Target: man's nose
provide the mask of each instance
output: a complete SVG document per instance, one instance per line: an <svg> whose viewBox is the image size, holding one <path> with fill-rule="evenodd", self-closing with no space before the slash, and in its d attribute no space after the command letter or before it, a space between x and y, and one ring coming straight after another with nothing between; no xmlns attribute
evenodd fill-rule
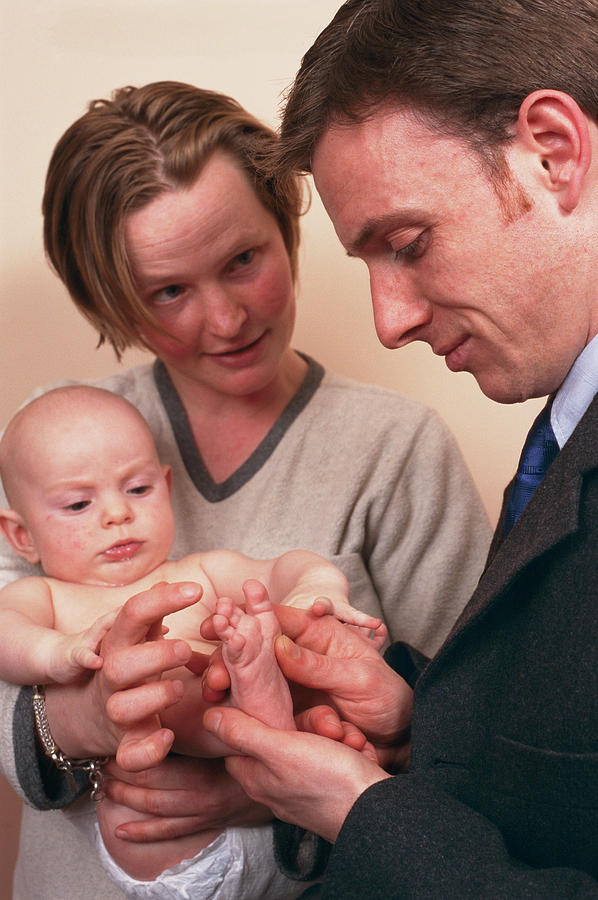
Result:
<svg viewBox="0 0 598 900"><path fill-rule="evenodd" d="M370 288L373 306L375 327L380 342L388 349L395 349L405 346L412 341L424 339L421 331L432 321L432 308L429 302L416 292L411 280L408 276L385 269L380 271L370 267Z"/></svg>

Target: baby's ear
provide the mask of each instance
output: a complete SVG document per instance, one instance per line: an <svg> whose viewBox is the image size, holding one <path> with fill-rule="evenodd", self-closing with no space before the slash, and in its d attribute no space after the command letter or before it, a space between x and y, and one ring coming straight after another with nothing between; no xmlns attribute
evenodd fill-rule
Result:
<svg viewBox="0 0 598 900"><path fill-rule="evenodd" d="M165 464L162 467L162 473L165 479L170 493L172 492L172 466Z"/></svg>
<svg viewBox="0 0 598 900"><path fill-rule="evenodd" d="M40 562L40 557L34 544L33 539L29 531L26 527L20 515L15 511L11 509L0 509L0 528L5 538L16 551L21 556L33 564Z"/></svg>

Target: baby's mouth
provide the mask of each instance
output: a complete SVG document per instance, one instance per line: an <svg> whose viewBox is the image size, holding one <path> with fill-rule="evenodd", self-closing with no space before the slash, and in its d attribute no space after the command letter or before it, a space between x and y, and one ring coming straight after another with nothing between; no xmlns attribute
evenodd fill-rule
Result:
<svg viewBox="0 0 598 900"><path fill-rule="evenodd" d="M113 561L120 561L133 558L134 557L142 545L140 541L132 540L122 541L116 543L104 551L103 555Z"/></svg>

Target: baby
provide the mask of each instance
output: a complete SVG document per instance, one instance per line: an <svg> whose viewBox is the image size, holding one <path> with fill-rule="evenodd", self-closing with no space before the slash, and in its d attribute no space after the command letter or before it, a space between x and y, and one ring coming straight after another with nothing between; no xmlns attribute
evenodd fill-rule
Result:
<svg viewBox="0 0 598 900"><path fill-rule="evenodd" d="M231 674L231 702L277 728L295 729L289 688L276 663L272 645L280 630L270 601L333 612L339 619L374 632L374 641L382 645L386 631L380 620L353 609L348 602L348 586L343 574L325 559L306 551L292 551L272 560L257 561L231 551L196 553L177 561L166 560L174 539L174 521L170 502L171 468L160 463L151 433L144 419L128 401L105 390L80 385L52 390L28 404L11 420L0 443L0 469L10 509L0 511L0 527L13 548L30 563L40 563L45 575L20 579L0 590L0 678L19 684L69 682L101 666L100 644L125 600L159 582L192 582L201 587L186 607L164 619L170 637L185 639L194 650L211 653L215 645L202 639L199 625L215 611L214 625L223 645L223 657ZM142 846L116 839L115 828L137 815L105 799L98 806L98 819L104 846L121 869L140 882L155 879L159 873L198 853L216 838L215 831L161 843L149 855ZM191 755L220 756L223 747L203 731L196 693L190 692L161 717L162 725L173 730L175 751ZM177 669L168 676L192 680L189 671Z"/></svg>

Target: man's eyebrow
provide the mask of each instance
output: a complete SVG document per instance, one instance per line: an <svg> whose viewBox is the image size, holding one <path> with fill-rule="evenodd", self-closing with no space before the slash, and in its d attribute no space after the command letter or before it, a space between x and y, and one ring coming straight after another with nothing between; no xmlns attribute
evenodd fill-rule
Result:
<svg viewBox="0 0 598 900"><path fill-rule="evenodd" d="M368 220L361 229L356 239L347 246L346 250L348 257L358 256L371 239L373 235L380 231L384 231L390 228L397 229L408 227L416 224L420 224L426 220L426 216L423 210L412 209L410 210L397 210Z"/></svg>

